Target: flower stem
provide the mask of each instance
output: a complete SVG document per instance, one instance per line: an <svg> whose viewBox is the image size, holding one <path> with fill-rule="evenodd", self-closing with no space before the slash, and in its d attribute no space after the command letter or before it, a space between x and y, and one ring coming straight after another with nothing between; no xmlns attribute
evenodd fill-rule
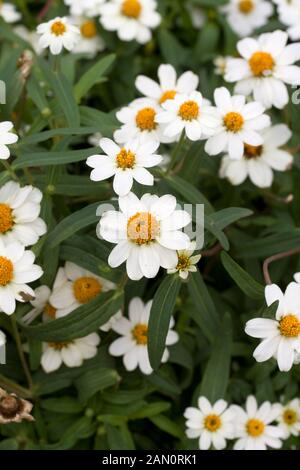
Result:
<svg viewBox="0 0 300 470"><path fill-rule="evenodd" d="M7 392L14 393L23 398L31 398L32 394L28 389L23 387L11 380L7 378L2 375L0 375L0 386L4 388Z"/></svg>
<svg viewBox="0 0 300 470"><path fill-rule="evenodd" d="M292 256L296 254L300 253L300 247L298 247L288 251L279 253L279 254L274 255L266 259L263 264L263 272L265 281L268 285L272 284L271 276L270 275L269 270L269 266L272 262L288 257Z"/></svg>
<svg viewBox="0 0 300 470"><path fill-rule="evenodd" d="M1 160L2 163L6 171L10 174L11 178L15 180L15 181L19 181L19 179L12 167L11 167L7 161L8 160Z"/></svg>
<svg viewBox="0 0 300 470"><path fill-rule="evenodd" d="M183 130L180 137L179 142L178 140L177 144L174 149L171 160L167 169L167 173L169 173L172 168L174 167L177 162L179 155L180 157L180 152L184 143L185 139L185 130Z"/></svg>
<svg viewBox="0 0 300 470"><path fill-rule="evenodd" d="M30 391L32 391L33 387L33 383L30 371L25 357L19 332L16 321L15 315L12 315L11 320L12 328L20 360L25 375L27 380L28 386Z"/></svg>

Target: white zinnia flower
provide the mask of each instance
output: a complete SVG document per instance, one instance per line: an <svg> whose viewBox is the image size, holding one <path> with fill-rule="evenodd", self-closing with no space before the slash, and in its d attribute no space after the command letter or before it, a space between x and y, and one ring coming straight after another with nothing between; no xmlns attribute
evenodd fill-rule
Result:
<svg viewBox="0 0 300 470"><path fill-rule="evenodd" d="M196 90L199 82L199 77L190 71L184 72L181 76L177 78L177 74L175 68L169 64L161 64L158 69L158 73L159 83L158 83L144 75L139 75L136 80L135 85L138 91L146 97L156 100L159 104L163 104L166 100L173 99L179 93L183 93L188 94Z"/></svg>
<svg viewBox="0 0 300 470"><path fill-rule="evenodd" d="M76 16L70 18L70 22L79 28L80 32L80 38L74 47L72 51L73 53L84 54L88 55L89 57L93 57L99 52L103 51L105 48L105 44L103 40L98 33L96 23L93 19L85 17L74 17Z"/></svg>
<svg viewBox="0 0 300 470"><path fill-rule="evenodd" d="M260 103L256 102L246 103L245 97L240 95L231 96L229 92L225 87L215 89L214 98L219 114L219 126L214 135L208 139L205 145L205 151L210 155L216 155L222 152L228 152L230 157L234 159L242 159L244 152L244 144L256 146L263 144L263 137L257 132L271 125L270 117L264 114L264 109Z"/></svg>
<svg viewBox="0 0 300 470"><path fill-rule="evenodd" d="M280 413L277 419L278 424L283 431L285 440L291 436L299 436L300 432L300 402L299 398L296 398L284 405L279 405L280 409Z"/></svg>
<svg viewBox="0 0 300 470"><path fill-rule="evenodd" d="M174 140L176 140L184 130L186 135L190 140L194 141L205 138L214 134L219 123L218 114L215 107L210 106L207 101L202 97L201 93L197 91L194 91L189 94L177 94L174 99L165 101L162 105L163 111L156 116L156 121L164 125L165 126L164 135Z"/></svg>
<svg viewBox="0 0 300 470"><path fill-rule="evenodd" d="M15 241L19 241L25 246L33 245L38 241L39 237L45 234L47 230L46 224L39 216L41 208L42 193L40 190L29 185L22 187L16 182L10 181L0 188L0 238L7 243L11 243Z"/></svg>
<svg viewBox="0 0 300 470"><path fill-rule="evenodd" d="M206 397L202 396L198 400L198 408L194 407L188 407L185 411L183 416L187 419L186 426L187 428L186 433L187 437L191 439L199 438L199 450L207 450L212 446L217 450L221 450L226 448L226 439L234 439L233 412L228 407L227 402L222 399L217 400L213 406Z"/></svg>
<svg viewBox="0 0 300 470"><path fill-rule="evenodd" d="M168 270L168 274L172 274L179 271L179 276L183 279L187 279L190 272L196 272L197 270L196 265L201 258L201 254L196 255L192 256L196 248L196 242L192 241L189 246L187 250L182 250L178 251L178 261L176 267Z"/></svg>
<svg viewBox="0 0 300 470"><path fill-rule="evenodd" d="M157 6L157 2L154 0L109 0L101 8L101 14L100 21L105 30L112 31L116 31L120 40L127 41L136 40L138 43L143 44L149 41L152 37L151 30L157 27L161 21L161 17L156 10Z"/></svg>
<svg viewBox="0 0 300 470"><path fill-rule="evenodd" d="M26 251L23 245L17 242L16 242L5 245L0 238L0 310L9 315L13 314L16 308L16 301L25 302L28 295L34 297L34 291L26 284L36 280L42 276L43 271L39 266L34 264L35 256L32 251Z"/></svg>
<svg viewBox="0 0 300 470"><path fill-rule="evenodd" d="M257 146L252 146L244 143L244 154L242 159L238 160L233 160L227 155L223 156L220 172L220 178L227 178L234 185L239 185L249 176L252 183L261 188L271 187L273 180L273 170L282 171L286 171L292 166L293 158L291 154L280 147L288 142L292 134L289 128L284 124L280 124L261 132L264 140L263 145Z"/></svg>
<svg viewBox="0 0 300 470"><path fill-rule="evenodd" d="M100 148L104 151L104 155L93 155L87 158L87 165L93 169L90 177L92 181L102 181L114 176L113 185L114 192L122 197L129 193L132 187L134 180L143 185L153 186L154 182L154 176L145 168L150 168L160 164L163 158L155 153L160 144L156 141L141 143L137 140L132 141L120 147L112 140L105 138L100 140Z"/></svg>
<svg viewBox="0 0 300 470"><path fill-rule="evenodd" d="M265 294L267 305L269 306L276 301L280 301L278 307L276 314L276 320L265 318L256 318L247 322L245 329L246 333L252 337L262 339L261 343L255 350L253 354L254 358L259 362L263 362L269 360L272 356L277 359L279 369L282 371L290 371L296 357L296 352L300 353L300 285L292 281L287 287L284 294L277 285L273 284L266 287Z"/></svg>
<svg viewBox="0 0 300 470"><path fill-rule="evenodd" d="M267 450L267 447L278 449L282 446L283 431L277 426L270 424L277 419L279 412L278 404L272 404L266 400L259 408L255 396L248 396L246 403L246 411L241 407L236 405L232 405L231 408L234 413L235 436L238 440L234 443L234 450Z"/></svg>
<svg viewBox="0 0 300 470"><path fill-rule="evenodd" d="M49 300L51 305L56 309L56 318L60 318L68 314L82 305L87 303L100 294L115 288L115 284L94 274L72 262L67 261L63 269L64 271L64 275L67 280L54 288Z"/></svg>
<svg viewBox="0 0 300 470"><path fill-rule="evenodd" d="M295 85L300 85L300 68L294 65L300 58L300 43L287 45L288 37L287 33L279 30L274 32L260 35L258 39L246 38L238 42L237 47L242 59L231 59L227 64L227 71L225 75L225 80L229 82L237 82L235 89L235 93L240 93L246 96L253 94L255 100L262 103L265 108L275 107L281 109L288 103L289 98L286 84Z"/></svg>
<svg viewBox="0 0 300 470"><path fill-rule="evenodd" d="M144 304L140 298L136 297L129 302L129 318L123 317L113 324L112 329L121 336L110 345L109 352L112 356L123 356L123 360L124 366L129 372L139 368L143 374L150 375L153 370L150 364L147 347L148 337L148 323L152 304L152 300ZM166 339L166 346L174 345L179 339L177 332L172 329L175 323L173 318L171 318L168 333ZM166 347L161 362L166 363L170 355Z"/></svg>
<svg viewBox="0 0 300 470"><path fill-rule="evenodd" d="M78 42L80 38L80 32L76 25L71 24L67 17L57 17L47 22L38 25L37 29L37 33L41 36L39 40L39 47L44 48L50 47L50 51L53 55L57 55L61 53L64 47L69 51L73 50L75 46Z"/></svg>
<svg viewBox="0 0 300 470"><path fill-rule="evenodd" d="M289 35L292 40L296 40L300 39L300 0L274 0L278 5L278 11L280 22L287 26L288 26L287 31Z"/></svg>
<svg viewBox="0 0 300 470"><path fill-rule="evenodd" d="M121 144L138 138L142 141L155 141L164 143L171 142L171 139L166 138L163 133L164 127L156 121L157 114L161 111L161 107L155 100L144 98L139 98L130 103L129 105L120 109L116 114L117 119L122 123L122 127L114 132L114 137L115 141Z"/></svg>
<svg viewBox="0 0 300 470"><path fill-rule="evenodd" d="M84 337L70 341L43 343L43 353L41 359L41 364L45 372L48 373L55 371L64 363L68 367L78 367L82 365L84 360L92 358L97 354L97 347L100 342L100 336L96 333L92 333Z"/></svg>
<svg viewBox="0 0 300 470"><path fill-rule="evenodd" d="M120 266L125 260L128 277L133 280L139 280L144 276L148 278L154 278L158 273L160 266L166 269L174 268L178 260L176 250L188 249L190 242L189 237L180 230L191 222L191 216L185 211L176 209L176 198L171 195L165 195L161 197L154 195L146 194L140 199L130 192L127 196L118 198L120 211L108 211L103 214L99 222L100 234L106 241L116 244L108 259L108 264L114 268Z"/></svg>
<svg viewBox="0 0 300 470"><path fill-rule="evenodd" d="M65 5L69 6L71 15L77 16L81 16L94 17L99 16L101 5L107 0L64 0Z"/></svg>
<svg viewBox="0 0 300 470"><path fill-rule="evenodd" d="M267 24L269 18L273 12L273 6L270 1L260 0L230 0L228 4L221 8L221 12L225 13L229 24L234 32L241 37L244 37L252 34L254 30Z"/></svg>
<svg viewBox="0 0 300 470"><path fill-rule="evenodd" d="M224 76L227 70L227 66L228 60L229 60L233 57L229 56L217 56L213 61L215 67L214 71L216 75Z"/></svg>
<svg viewBox="0 0 300 470"><path fill-rule="evenodd" d="M16 6L10 3L3 3L1 0L0 5L0 17L2 17L5 22L10 23L14 23L21 19L21 14L17 11Z"/></svg>
<svg viewBox="0 0 300 470"><path fill-rule="evenodd" d="M14 133L10 132L13 128L13 123L9 121L5 121L0 123L0 159L6 160L10 157L10 153L9 149L7 145L16 143L18 140L18 136Z"/></svg>
<svg viewBox="0 0 300 470"><path fill-rule="evenodd" d="M121 310L115 314L103 325L99 327L100 330L106 332L110 331L113 327L115 323L116 323L121 319L123 315Z"/></svg>

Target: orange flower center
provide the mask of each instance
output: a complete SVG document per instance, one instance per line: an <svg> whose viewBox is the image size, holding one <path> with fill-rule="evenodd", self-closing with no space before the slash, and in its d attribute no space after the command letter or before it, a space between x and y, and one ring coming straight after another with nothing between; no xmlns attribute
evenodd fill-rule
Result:
<svg viewBox="0 0 300 470"><path fill-rule="evenodd" d="M73 341L66 341L64 342L50 342L48 343L49 347L50 347L58 351L60 351L64 348L69 346L72 342Z"/></svg>
<svg viewBox="0 0 300 470"><path fill-rule="evenodd" d="M12 212L13 212L9 205L2 203L0 203L0 233L5 233L11 229L13 227L14 223Z"/></svg>
<svg viewBox="0 0 300 470"><path fill-rule="evenodd" d="M122 4L121 11L123 15L129 18L133 18L135 19L139 18L140 15L142 10L142 6L139 0L124 0Z"/></svg>
<svg viewBox="0 0 300 470"><path fill-rule="evenodd" d="M253 74L254 75L258 77L269 75L272 71L274 67L275 63L273 58L271 54L266 52L255 52L251 57L249 60L249 65Z"/></svg>
<svg viewBox="0 0 300 470"><path fill-rule="evenodd" d="M163 93L159 101L160 104L162 104L166 101L171 99L172 100L176 96L177 92L174 90L168 90Z"/></svg>
<svg viewBox="0 0 300 470"><path fill-rule="evenodd" d="M295 315L290 314L282 318L279 323L279 328L281 335L290 338L298 337L300 333L300 323L298 319Z"/></svg>
<svg viewBox="0 0 300 470"><path fill-rule="evenodd" d="M283 414L283 421L288 425L292 425L296 423L298 419L297 412L291 409L286 409Z"/></svg>
<svg viewBox="0 0 300 470"><path fill-rule="evenodd" d="M80 28L81 34L84 38L89 39L91 39L97 36L97 30L95 22L92 20L88 20L83 23L82 24Z"/></svg>
<svg viewBox="0 0 300 470"><path fill-rule="evenodd" d="M135 159L135 154L129 150L128 151L124 148L123 147L116 157L117 163L118 168L124 169L130 169L134 167L136 158Z"/></svg>
<svg viewBox="0 0 300 470"><path fill-rule="evenodd" d="M215 414L210 414L212 415L207 415L204 420L204 427L210 432L216 432L221 426L221 420L219 416Z"/></svg>
<svg viewBox="0 0 300 470"><path fill-rule="evenodd" d="M254 146L244 143L244 157L247 159L253 159L257 158L261 156L263 150L263 146L262 145L258 146Z"/></svg>
<svg viewBox="0 0 300 470"><path fill-rule="evenodd" d="M59 21L56 21L52 24L51 29L52 34L59 36L63 35L66 31L66 27L64 23L58 20Z"/></svg>
<svg viewBox="0 0 300 470"><path fill-rule="evenodd" d="M56 315L57 309L54 307L48 302L47 302L44 308L44 313L48 315L50 317L54 319L55 319Z"/></svg>
<svg viewBox="0 0 300 470"><path fill-rule="evenodd" d="M190 264L190 260L189 256L185 255L180 255L178 256L178 260L177 267L175 267L179 270L185 270L189 268Z"/></svg>
<svg viewBox="0 0 300 470"><path fill-rule="evenodd" d="M181 118L182 119L186 121L191 121L198 118L199 114L199 105L194 101L190 100L185 102L180 106L179 111L178 113Z"/></svg>
<svg viewBox="0 0 300 470"><path fill-rule="evenodd" d="M0 286L5 286L11 282L13 278L13 271L14 271L13 267L13 263L8 258L1 256L0 257Z"/></svg>
<svg viewBox="0 0 300 470"><path fill-rule="evenodd" d="M139 110L136 116L136 123L140 130L143 131L152 131L156 129L157 125L155 121L156 112L153 108L149 107L147 107L140 110Z"/></svg>
<svg viewBox="0 0 300 470"><path fill-rule="evenodd" d="M79 303L84 304L88 302L101 293L102 289L100 282L96 279L92 277L82 277L75 280L73 286L74 296Z"/></svg>
<svg viewBox="0 0 300 470"><path fill-rule="evenodd" d="M146 345L147 343L147 338L148 326L145 324L137 324L132 330L132 336L138 345Z"/></svg>
<svg viewBox="0 0 300 470"><path fill-rule="evenodd" d="M242 128L244 123L244 119L242 115L236 112L229 112L224 116L223 121L225 126L228 130L229 131L235 133L239 132Z"/></svg>
<svg viewBox="0 0 300 470"><path fill-rule="evenodd" d="M154 240L159 234L159 224L153 215L147 212L139 212L129 218L127 225L127 235L130 240L135 243L139 245L147 244Z"/></svg>
<svg viewBox="0 0 300 470"><path fill-rule="evenodd" d="M263 434L265 428L265 424L260 420L256 419L249 419L246 425L246 430L248 434L252 437L258 437L262 434Z"/></svg>
<svg viewBox="0 0 300 470"><path fill-rule="evenodd" d="M248 14L252 12L254 8L254 4L252 0L240 0L238 6L240 11L245 14Z"/></svg>

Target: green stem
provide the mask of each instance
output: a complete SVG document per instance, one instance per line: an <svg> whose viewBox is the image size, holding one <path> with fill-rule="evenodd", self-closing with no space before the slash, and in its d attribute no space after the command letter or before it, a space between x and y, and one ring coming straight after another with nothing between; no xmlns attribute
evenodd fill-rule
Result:
<svg viewBox="0 0 300 470"><path fill-rule="evenodd" d="M12 327L15 340L20 360L28 385L30 391L32 391L33 387L33 383L30 371L25 357L19 332L16 321L15 315L12 315L11 320Z"/></svg>
<svg viewBox="0 0 300 470"><path fill-rule="evenodd" d="M12 179L19 182L19 179L17 175L13 169L9 164L7 160L1 160L2 163L5 169L10 175Z"/></svg>
<svg viewBox="0 0 300 470"><path fill-rule="evenodd" d="M167 169L167 173L169 173L171 169L175 166L179 156L180 156L180 152L184 143L185 139L185 130L183 130L181 134L180 138L176 145L172 154L171 160Z"/></svg>
<svg viewBox="0 0 300 470"><path fill-rule="evenodd" d="M28 389L23 387L11 380L7 378L2 375L0 375L0 386L10 393L14 393L23 398L31 398L32 394Z"/></svg>

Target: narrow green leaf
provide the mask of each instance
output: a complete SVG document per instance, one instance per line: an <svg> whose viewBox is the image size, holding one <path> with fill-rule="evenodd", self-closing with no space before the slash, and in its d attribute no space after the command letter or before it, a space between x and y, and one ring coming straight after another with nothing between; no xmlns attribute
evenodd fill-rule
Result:
<svg viewBox="0 0 300 470"><path fill-rule="evenodd" d="M158 414L158 415L151 417L150 420L156 427L176 438L181 439L184 437L184 433L181 427L173 421L162 414Z"/></svg>
<svg viewBox="0 0 300 470"><path fill-rule="evenodd" d="M116 384L121 380L116 370L112 369L100 368L99 369L91 370L80 376L75 382L79 395L80 402L85 402L94 395L98 392L105 389L110 387Z"/></svg>
<svg viewBox="0 0 300 470"><path fill-rule="evenodd" d="M185 200L187 202L193 204L204 204L204 211L207 213L212 213L214 210L212 206L206 197L196 188L187 181L184 180L178 176L165 176L161 175L169 186L175 191L179 193Z"/></svg>
<svg viewBox="0 0 300 470"><path fill-rule="evenodd" d="M96 148L90 148L88 149L60 151L36 152L28 153L24 152L21 157L17 158L14 162L12 166L14 170L22 168L31 167L38 167L54 165L64 165L68 163L73 163L85 160L94 153L95 154L100 150Z"/></svg>
<svg viewBox="0 0 300 470"><path fill-rule="evenodd" d="M79 102L87 93L93 86L103 80L103 75L113 63L115 61L116 55L114 54L110 54L105 57L100 59L98 62L88 69L86 73L82 76L74 88L74 93L76 101Z"/></svg>
<svg viewBox="0 0 300 470"><path fill-rule="evenodd" d="M234 223L242 218L248 217L253 214L253 211L243 208L234 207L230 207L216 212L210 215L210 220L216 225L219 230L222 230L228 226Z"/></svg>

